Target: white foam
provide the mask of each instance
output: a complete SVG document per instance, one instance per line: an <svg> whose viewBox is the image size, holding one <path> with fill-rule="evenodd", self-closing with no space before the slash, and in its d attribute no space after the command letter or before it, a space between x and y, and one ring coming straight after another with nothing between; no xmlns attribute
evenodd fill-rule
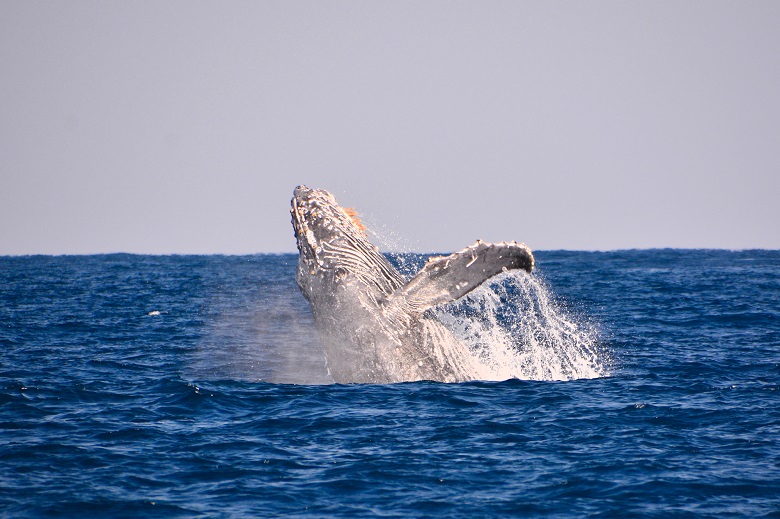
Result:
<svg viewBox="0 0 780 519"><path fill-rule="evenodd" d="M608 376L608 355L599 348L597 331L593 326L570 317L560 305L555 302L546 286L536 277L515 270L492 279L457 302L434 310L438 318L460 339L466 343L479 362L482 378L489 380L504 380L512 378L532 380L568 380Z"/></svg>

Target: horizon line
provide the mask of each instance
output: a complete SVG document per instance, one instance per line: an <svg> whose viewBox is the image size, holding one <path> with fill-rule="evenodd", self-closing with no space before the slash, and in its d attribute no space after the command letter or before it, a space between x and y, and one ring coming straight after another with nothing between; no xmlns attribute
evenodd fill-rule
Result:
<svg viewBox="0 0 780 519"><path fill-rule="evenodd" d="M246 252L236 253L206 252L138 252L115 251L113 252L83 252L55 253L22 253L0 254L0 258L19 258L41 256L56 257L71 256L75 257L82 256L109 256L113 255L142 256L217 256L236 257L270 255L268 256L298 255L297 251ZM714 247L628 247L624 248L600 249L568 249L564 248L544 249L532 249L534 253L561 252L603 253L641 251L720 251L724 252L773 251L780 251L780 248L752 247L736 248ZM424 252L418 251L397 251L381 250L381 254L402 255L406 254L421 255L448 255L456 252L428 251Z"/></svg>

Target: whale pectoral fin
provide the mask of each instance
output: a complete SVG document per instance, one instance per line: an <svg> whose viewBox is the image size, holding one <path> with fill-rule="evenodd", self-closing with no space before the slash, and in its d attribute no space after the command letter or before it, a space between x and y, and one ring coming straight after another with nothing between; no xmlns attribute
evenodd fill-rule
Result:
<svg viewBox="0 0 780 519"><path fill-rule="evenodd" d="M486 280L506 270L523 269L530 273L534 266L533 254L526 245L513 242L504 242L493 244L478 241L474 244L448 256L432 257L415 276L405 285L396 290L388 299L388 304L418 314L431 307L458 299L473 290Z"/></svg>

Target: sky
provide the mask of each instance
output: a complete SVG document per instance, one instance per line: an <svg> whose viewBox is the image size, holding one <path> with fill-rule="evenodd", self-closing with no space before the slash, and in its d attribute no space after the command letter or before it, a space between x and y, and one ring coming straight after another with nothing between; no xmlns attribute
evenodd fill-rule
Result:
<svg viewBox="0 0 780 519"><path fill-rule="evenodd" d="M478 239L525 242L533 249L607 250L633 248L780 248L780 1L395 1L193 1L73 2L0 0L0 254L177 253L235 254L296 251L288 207L293 189L298 184L330 190L342 205L356 208L385 250L454 252Z"/></svg>

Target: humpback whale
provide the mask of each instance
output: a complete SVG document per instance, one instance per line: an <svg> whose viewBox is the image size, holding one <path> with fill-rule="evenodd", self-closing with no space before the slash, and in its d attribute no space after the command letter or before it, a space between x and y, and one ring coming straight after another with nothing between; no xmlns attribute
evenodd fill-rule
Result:
<svg viewBox="0 0 780 519"><path fill-rule="evenodd" d="M431 257L414 277L408 281L369 240L364 226L353 210L340 207L330 192L301 185L295 188L291 204L292 223L299 253L296 280L303 295L310 303L318 332L322 338L328 371L337 383L390 383L420 380L457 382L482 378L479 364L469 351L428 309L462 297L493 276L510 269L522 269L530 273L534 266L534 256L526 245L513 242L487 243L480 241L448 256Z"/></svg>

